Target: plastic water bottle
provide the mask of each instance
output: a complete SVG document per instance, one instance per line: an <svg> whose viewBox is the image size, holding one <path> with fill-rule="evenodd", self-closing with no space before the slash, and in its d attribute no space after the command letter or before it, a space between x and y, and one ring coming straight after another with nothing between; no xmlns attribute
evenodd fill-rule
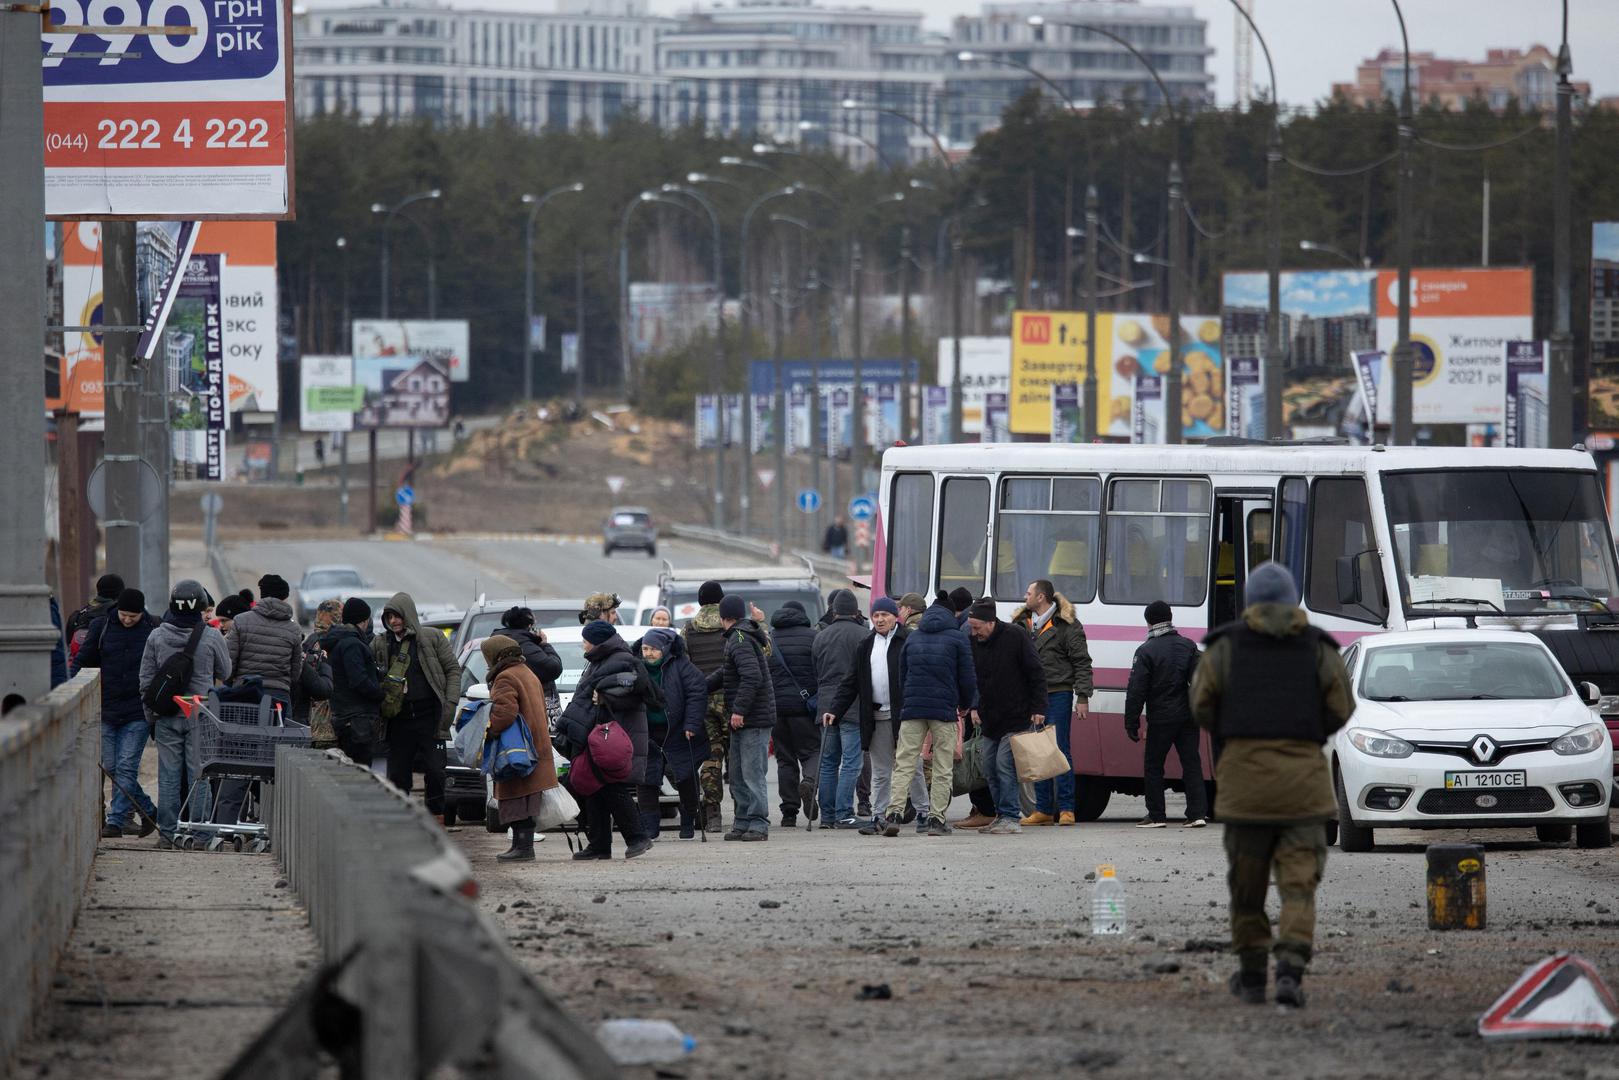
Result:
<svg viewBox="0 0 1619 1080"><path fill-rule="evenodd" d="M629 1066L664 1063L674 1061L694 1051L696 1044L695 1038L682 1032L678 1027L669 1021L645 1019L616 1019L601 1023L596 1030L597 1039L617 1064Z"/></svg>
<svg viewBox="0 0 1619 1080"><path fill-rule="evenodd" d="M1126 933L1126 894L1123 885L1116 876L1114 867L1109 863L1096 867L1096 879L1093 886L1092 905L1092 935L1122 935Z"/></svg>

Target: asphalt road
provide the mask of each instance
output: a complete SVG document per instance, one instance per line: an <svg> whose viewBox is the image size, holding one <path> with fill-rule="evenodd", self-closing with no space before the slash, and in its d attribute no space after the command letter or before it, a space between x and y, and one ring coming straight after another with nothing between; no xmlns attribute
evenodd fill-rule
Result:
<svg viewBox="0 0 1619 1080"><path fill-rule="evenodd" d="M352 564L380 591L407 591L421 604L452 604L460 609L484 592L491 597L583 597L597 591L615 591L632 607L642 586L654 584L663 558L678 567L735 565L738 557L719 555L699 546L672 540L661 541L657 560L640 553L621 552L605 558L596 538L557 539L443 538L417 541L355 540L288 541L255 539L224 542L224 550L238 587L250 586L265 572L277 572L295 586L307 565Z"/></svg>
<svg viewBox="0 0 1619 1080"><path fill-rule="evenodd" d="M1317 951L1302 1012L1240 1005L1227 992L1225 863L1220 829L1137 831L1141 801L1116 797L1103 821L1073 828L1026 829L1022 835L868 838L849 832L773 830L766 845L662 840L642 859L605 862L572 863L563 836L548 835L532 865L497 864L505 839L471 827L456 831L482 886L480 902L541 981L585 1023L619 1016L668 1018L700 1040L694 1055L657 1076L975 1078L994 1077L1408 1077L1443 1070L1447 1075L1617 1080L1613 1047L1580 1042L1486 1043L1475 1032L1477 1017L1532 963L1559 950L1579 951L1619 986L1619 856L1532 843L1527 832L1487 834L1488 930L1438 933L1426 929L1424 845L1465 833L1381 833L1373 854L1331 853L1318 901ZM1128 936L1096 939L1090 933L1088 871L1112 862L1128 890Z"/></svg>

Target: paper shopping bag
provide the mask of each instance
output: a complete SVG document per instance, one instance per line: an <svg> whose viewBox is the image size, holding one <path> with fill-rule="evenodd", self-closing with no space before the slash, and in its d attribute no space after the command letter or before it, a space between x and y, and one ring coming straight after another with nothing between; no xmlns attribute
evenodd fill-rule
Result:
<svg viewBox="0 0 1619 1080"><path fill-rule="evenodd" d="M1010 736L1019 781L1025 783L1037 782L1050 779L1071 771L1071 765L1058 747L1055 726L1045 726L1037 730Z"/></svg>

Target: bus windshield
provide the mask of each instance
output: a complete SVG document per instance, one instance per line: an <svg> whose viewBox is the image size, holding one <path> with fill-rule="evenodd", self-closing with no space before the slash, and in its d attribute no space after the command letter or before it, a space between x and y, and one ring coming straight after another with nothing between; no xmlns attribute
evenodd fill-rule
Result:
<svg viewBox="0 0 1619 1080"><path fill-rule="evenodd" d="M1521 469L1458 469L1443 471L1384 473L1382 483L1404 603L1409 614L1468 611L1481 615L1557 613L1593 610L1618 594L1614 554L1596 475L1577 471Z"/></svg>

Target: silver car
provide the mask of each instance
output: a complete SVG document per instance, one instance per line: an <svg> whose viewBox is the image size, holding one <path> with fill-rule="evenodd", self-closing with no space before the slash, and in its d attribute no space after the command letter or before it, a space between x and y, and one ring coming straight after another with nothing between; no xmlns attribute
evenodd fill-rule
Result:
<svg viewBox="0 0 1619 1080"><path fill-rule="evenodd" d="M607 556L620 549L643 550L648 557L657 557L657 534L650 511L641 507L614 507L603 526L603 555Z"/></svg>

